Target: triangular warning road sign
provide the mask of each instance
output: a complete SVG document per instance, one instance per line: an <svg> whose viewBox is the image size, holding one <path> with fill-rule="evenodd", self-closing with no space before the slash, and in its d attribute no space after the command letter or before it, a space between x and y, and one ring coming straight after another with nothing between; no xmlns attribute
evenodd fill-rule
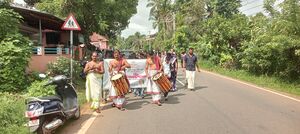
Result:
<svg viewBox="0 0 300 134"><path fill-rule="evenodd" d="M66 30L81 30L81 29L75 18L72 14L70 14L65 21L62 27L61 28L61 29Z"/></svg>

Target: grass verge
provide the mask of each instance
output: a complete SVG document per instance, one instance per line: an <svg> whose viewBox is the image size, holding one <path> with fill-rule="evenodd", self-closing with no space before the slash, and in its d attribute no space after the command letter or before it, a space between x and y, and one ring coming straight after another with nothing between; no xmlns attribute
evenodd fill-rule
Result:
<svg viewBox="0 0 300 134"><path fill-rule="evenodd" d="M28 134L29 132L29 128L25 126L28 120L24 115L26 107L25 103L25 99L26 97L20 93L4 93L0 92L0 121L1 119L0 126L0 134ZM85 102L86 104L85 93L85 81L83 80L77 80L75 86L78 95L78 99L81 107Z"/></svg>
<svg viewBox="0 0 300 134"><path fill-rule="evenodd" d="M25 107L25 98L22 96L18 94L4 93L0 93L0 133L7 134L24 134L29 133L29 129L28 128L24 126L26 124L27 120L24 115Z"/></svg>
<svg viewBox="0 0 300 134"><path fill-rule="evenodd" d="M81 106L86 103L85 90L85 80L81 79L79 80L77 80L75 84L75 86L77 93L79 104Z"/></svg>
<svg viewBox="0 0 300 134"><path fill-rule="evenodd" d="M299 96L300 98L300 82L288 82L281 79L277 77L271 76L263 76L265 75L258 76L250 73L244 70L231 70L227 69L214 65L211 63L207 61L201 61L200 63L200 67L205 70L206 70L220 74L226 76L236 79L244 81L250 83L252 83L261 87L268 88L266 89L274 90L290 94L295 96Z"/></svg>

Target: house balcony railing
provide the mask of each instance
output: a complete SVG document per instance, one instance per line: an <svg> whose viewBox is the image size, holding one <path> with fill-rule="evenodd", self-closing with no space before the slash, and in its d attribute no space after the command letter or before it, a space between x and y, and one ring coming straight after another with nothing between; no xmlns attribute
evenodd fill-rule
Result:
<svg viewBox="0 0 300 134"><path fill-rule="evenodd" d="M37 46L35 47L34 47L32 51L34 55L66 55L70 54L70 50L69 48L57 47L56 48L50 47Z"/></svg>

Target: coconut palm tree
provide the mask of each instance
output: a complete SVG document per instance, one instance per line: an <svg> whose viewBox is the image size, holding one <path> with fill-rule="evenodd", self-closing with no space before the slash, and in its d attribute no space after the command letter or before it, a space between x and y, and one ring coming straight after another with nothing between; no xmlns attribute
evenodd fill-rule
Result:
<svg viewBox="0 0 300 134"><path fill-rule="evenodd" d="M164 34L163 38L165 38L170 35L172 35L173 30L174 32L173 25L173 15L172 0L149 0L149 2L146 7L150 7L150 20L154 20L153 27L158 29L159 32L163 30Z"/></svg>

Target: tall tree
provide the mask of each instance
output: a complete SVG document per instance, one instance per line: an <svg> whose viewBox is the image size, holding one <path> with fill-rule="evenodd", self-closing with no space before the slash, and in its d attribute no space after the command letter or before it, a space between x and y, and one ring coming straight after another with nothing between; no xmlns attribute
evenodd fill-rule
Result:
<svg viewBox="0 0 300 134"><path fill-rule="evenodd" d="M173 31L173 12L171 2L171 0L149 0L149 2L147 5L147 7L151 7L150 12L150 19L153 20L154 20L154 25L153 23L154 28L158 28L158 30L163 32L164 33L162 38L164 39L171 36Z"/></svg>
<svg viewBox="0 0 300 134"><path fill-rule="evenodd" d="M7 3L1 3L3 7L0 8L0 51L0 91L6 91L10 92L21 91L25 86L27 81L25 71L30 59L32 50L32 44L29 39L22 36L19 32L19 25L21 24L22 16L15 12L11 9L9 9Z"/></svg>
<svg viewBox="0 0 300 134"><path fill-rule="evenodd" d="M252 36L250 41L244 43L243 48L244 50L242 54L242 66L246 69L253 72L261 74L276 75L281 77L287 80L295 81L300 79L300 35L299 31L300 19L300 5L299 0L287 0L283 1L280 5L280 11L276 10L274 4L275 0L265 0L264 6L270 15L267 17L261 14L256 16L252 21Z"/></svg>
<svg viewBox="0 0 300 134"><path fill-rule="evenodd" d="M211 10L212 8L212 12L214 12L224 17L229 18L233 16L235 14L239 13L239 9L242 5L241 4L241 0L210 0L206 2L207 4L208 9Z"/></svg>
<svg viewBox="0 0 300 134"><path fill-rule="evenodd" d="M203 0L185 0L184 2L182 1L177 2L175 7L176 11L177 14L183 17L181 24L193 25L197 25L199 22L200 21L204 19L205 13L205 1ZM178 21L180 21L179 19Z"/></svg>
<svg viewBox="0 0 300 134"><path fill-rule="evenodd" d="M84 30L85 36L87 40L89 36L92 32L97 32L106 35L111 38L116 38L119 32L126 28L129 23L128 21L132 15L137 12L136 7L138 3L138 0L127 0L125 3L120 0L41 0L41 2L37 4L37 8L41 10L49 12L62 17L66 17L70 13L74 13L79 24Z"/></svg>
<svg viewBox="0 0 300 134"><path fill-rule="evenodd" d="M275 7L275 4L276 0L264 0L264 6L265 10L269 13L270 16L274 17L280 13L275 9L274 5Z"/></svg>
<svg viewBox="0 0 300 134"><path fill-rule="evenodd" d="M197 36L201 35L202 33L202 27L199 26L199 22L200 23L204 20L206 15L205 8L205 0L184 0L186 1L181 1L176 3L176 26L177 32L182 33L182 29L190 29L188 30L183 30L189 32L184 34L189 35L189 37L186 36L185 38L190 38L187 40L191 40L192 42L197 40ZM180 39L174 39L178 41Z"/></svg>
<svg viewBox="0 0 300 134"><path fill-rule="evenodd" d="M147 42L145 42L145 37L147 36L140 34L142 33L136 32L135 34L130 36L125 40L125 44L122 45L125 45L121 48L125 48L124 47L127 49L136 50L144 49L142 48L146 46L143 45Z"/></svg>

